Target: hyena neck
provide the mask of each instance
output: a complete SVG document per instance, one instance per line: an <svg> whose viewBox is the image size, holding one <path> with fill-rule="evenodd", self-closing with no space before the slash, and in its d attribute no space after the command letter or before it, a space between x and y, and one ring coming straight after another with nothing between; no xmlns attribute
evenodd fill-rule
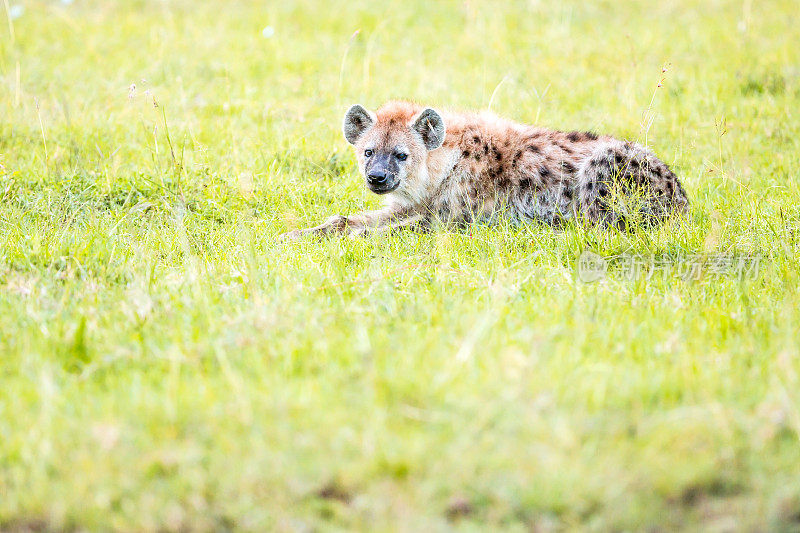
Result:
<svg viewBox="0 0 800 533"><path fill-rule="evenodd" d="M386 199L387 205L405 209L423 211L429 210L434 205L438 203L438 198L442 195L458 161L458 150L451 147L442 147L428 152L426 163L415 177L412 186L403 187L388 195Z"/></svg>
<svg viewBox="0 0 800 533"><path fill-rule="evenodd" d="M422 183L427 183L424 199L425 203L431 205L437 202L438 198L447 187L449 183L454 177L454 171L459 159L459 150L451 146L443 146L435 150L429 152L425 168L427 175Z"/></svg>

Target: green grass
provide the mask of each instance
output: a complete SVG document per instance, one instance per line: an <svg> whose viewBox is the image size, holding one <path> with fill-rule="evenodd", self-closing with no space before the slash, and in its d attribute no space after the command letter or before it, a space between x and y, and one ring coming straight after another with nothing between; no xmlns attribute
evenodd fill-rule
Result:
<svg viewBox="0 0 800 533"><path fill-rule="evenodd" d="M796 2L503 2L271 2L111 2L22 0L23 14L7 23L3 6L0 48L0 530L291 530L317 529L438 530L447 529L799 531L800 527L800 248L800 46ZM561 129L594 129L647 143L680 175L693 203L687 222L633 234L502 226L349 240L337 238L276 245L277 234L379 204L365 189L338 125L349 103L373 107L398 96L449 108L491 108L514 119ZM760 269L745 276L661 276L630 280L617 271L595 284L578 281L574 264L586 248L607 256L628 251L674 262L685 256L758 256Z"/></svg>

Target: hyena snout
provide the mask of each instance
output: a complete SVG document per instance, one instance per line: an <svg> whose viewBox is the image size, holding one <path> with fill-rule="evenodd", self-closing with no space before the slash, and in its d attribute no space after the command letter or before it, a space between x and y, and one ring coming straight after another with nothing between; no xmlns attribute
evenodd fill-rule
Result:
<svg viewBox="0 0 800 533"><path fill-rule="evenodd" d="M375 188L384 188L389 180L389 176L384 172L372 172L367 178L368 183L370 187Z"/></svg>
<svg viewBox="0 0 800 533"><path fill-rule="evenodd" d="M367 184L371 191L378 194L385 194L394 191L400 185L399 170L399 166L389 154L377 154L368 160L365 170Z"/></svg>

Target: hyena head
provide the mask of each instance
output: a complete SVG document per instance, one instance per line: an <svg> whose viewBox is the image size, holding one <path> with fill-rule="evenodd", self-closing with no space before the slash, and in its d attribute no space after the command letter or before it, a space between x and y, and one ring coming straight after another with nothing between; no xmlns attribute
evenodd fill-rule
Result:
<svg viewBox="0 0 800 533"><path fill-rule="evenodd" d="M373 114L360 105L354 105L345 114L343 128L345 139L355 147L360 169L370 190L378 194L385 194L395 191L410 198L419 198L426 185L428 177L427 166L427 152L441 146L445 137L445 123L435 110L428 108L417 112L406 103L390 104Z"/></svg>

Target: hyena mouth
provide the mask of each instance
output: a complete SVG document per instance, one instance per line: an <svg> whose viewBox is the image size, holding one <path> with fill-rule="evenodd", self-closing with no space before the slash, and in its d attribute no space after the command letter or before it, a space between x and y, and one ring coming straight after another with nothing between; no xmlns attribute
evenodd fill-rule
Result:
<svg viewBox="0 0 800 533"><path fill-rule="evenodd" d="M373 193L381 195L390 193L397 189L399 185L400 181L398 180L393 180L390 182L378 184L368 183L368 187Z"/></svg>

